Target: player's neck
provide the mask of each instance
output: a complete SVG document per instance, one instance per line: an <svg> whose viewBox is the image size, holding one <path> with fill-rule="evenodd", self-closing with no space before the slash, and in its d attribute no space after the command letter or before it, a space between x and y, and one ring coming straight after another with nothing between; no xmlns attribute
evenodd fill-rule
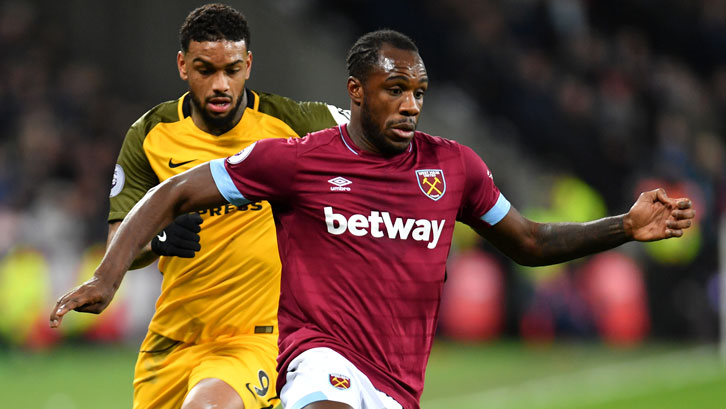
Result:
<svg viewBox="0 0 726 409"><path fill-rule="evenodd" d="M389 147L377 144L375 135L371 136L370 132L367 131L359 117L352 113L351 119L346 128L347 133L351 141L359 151L376 156L387 158L391 158L410 151L410 144L407 144L405 148L399 150L385 149ZM384 139L383 134L378 139Z"/></svg>
<svg viewBox="0 0 726 409"><path fill-rule="evenodd" d="M367 153L380 154L378 149L370 140L366 135L364 130L359 119L357 121L354 115L346 128L351 141L355 144L357 148Z"/></svg>

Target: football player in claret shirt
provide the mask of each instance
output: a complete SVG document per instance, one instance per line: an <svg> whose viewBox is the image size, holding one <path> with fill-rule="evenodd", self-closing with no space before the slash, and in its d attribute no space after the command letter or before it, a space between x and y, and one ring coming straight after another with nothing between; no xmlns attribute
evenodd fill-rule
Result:
<svg viewBox="0 0 726 409"><path fill-rule="evenodd" d="M347 88L351 101L351 124L316 132L302 139L260 140L230 158L215 160L167 180L132 210L95 273L95 283L61 299L50 320L56 324L68 310L94 310L106 304L131 260L131 255L178 213L228 203L238 206L264 199L271 202L283 268L279 313L280 345L278 388L283 406L289 409L419 408L425 369L434 336L446 262L455 221L462 220L519 264L538 265L560 262L607 249L632 240L648 241L681 236L695 215L689 199L670 199L662 189L642 193L628 213L585 223L540 224L522 217L498 189L487 166L472 150L453 141L415 131L429 80L415 44L407 37L395 31L383 30L363 35L349 51Z"/></svg>
<svg viewBox="0 0 726 409"><path fill-rule="evenodd" d="M277 403L275 388L278 326L277 311L281 268L270 205L263 200L240 205L207 206L198 213L182 215L164 229L137 258L134 268L146 265L161 255L158 266L164 277L155 312L139 354L134 376L134 408L195 408L213 404L220 408L267 408ZM171 177L212 159L226 157L263 138L287 138L326 128L346 120L336 108L323 103L301 103L279 96L253 91L245 86L251 71L250 33L244 16L229 6L212 3L191 11L180 29L181 50L177 55L178 73L189 85L189 92L175 100L162 103L150 110L130 127L119 154L110 196L109 243L113 238L121 222L150 189Z"/></svg>

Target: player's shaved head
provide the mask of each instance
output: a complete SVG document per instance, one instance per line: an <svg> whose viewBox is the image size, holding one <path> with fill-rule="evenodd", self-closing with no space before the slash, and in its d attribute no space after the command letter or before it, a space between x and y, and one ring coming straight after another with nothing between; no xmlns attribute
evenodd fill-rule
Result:
<svg viewBox="0 0 726 409"><path fill-rule="evenodd" d="M244 41L248 51L250 47L250 32L246 18L242 13L227 5L218 4L207 4L196 9L189 13L181 27L180 32L180 41L182 51L186 53L191 41L201 42L210 41L221 41L226 40L235 42Z"/></svg>
<svg viewBox="0 0 726 409"><path fill-rule="evenodd" d="M347 67L349 76L357 78L363 82L378 62L381 48L387 44L399 49L411 51L418 53L418 49L414 42L407 36L399 32L388 29L382 29L365 34L359 38L349 51L347 58Z"/></svg>

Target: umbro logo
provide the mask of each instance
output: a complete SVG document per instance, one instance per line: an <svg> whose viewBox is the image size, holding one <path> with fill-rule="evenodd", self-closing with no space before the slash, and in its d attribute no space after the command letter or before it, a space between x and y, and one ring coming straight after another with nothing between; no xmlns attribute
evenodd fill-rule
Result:
<svg viewBox="0 0 726 409"><path fill-rule="evenodd" d="M334 186L329 187L331 191L349 191L352 189L351 188L347 186L353 183L353 182L349 180L339 176L332 179L328 180L328 182L336 186Z"/></svg>
<svg viewBox="0 0 726 409"><path fill-rule="evenodd" d="M168 163L169 168L174 168L196 161L196 159L194 159L187 161L177 163L173 163L172 159L170 159Z"/></svg>

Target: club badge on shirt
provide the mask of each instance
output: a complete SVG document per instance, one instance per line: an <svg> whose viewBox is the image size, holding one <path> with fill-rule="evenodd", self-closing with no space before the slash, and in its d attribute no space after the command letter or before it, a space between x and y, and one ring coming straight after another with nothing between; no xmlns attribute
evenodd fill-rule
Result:
<svg viewBox="0 0 726 409"><path fill-rule="evenodd" d="M336 388L341 390L345 390L350 388L351 384L350 378L342 375L336 374L329 374L329 380L331 385Z"/></svg>
<svg viewBox="0 0 726 409"><path fill-rule="evenodd" d="M439 169L423 169L415 171L417 178L418 184L421 190L426 196L435 201L438 201L445 194L446 186L443 170Z"/></svg>

